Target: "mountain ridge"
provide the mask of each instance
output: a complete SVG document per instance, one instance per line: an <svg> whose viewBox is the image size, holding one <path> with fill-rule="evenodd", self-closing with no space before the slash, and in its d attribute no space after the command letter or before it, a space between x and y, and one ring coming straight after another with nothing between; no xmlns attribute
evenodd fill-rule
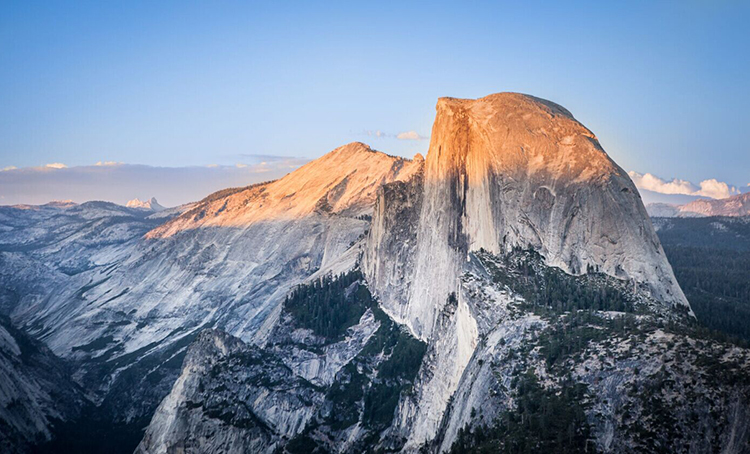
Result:
<svg viewBox="0 0 750 454"><path fill-rule="evenodd" d="M406 178L417 169L419 162L379 152L360 142L353 142L336 149L277 180L234 190L225 196L208 196L189 212L150 232L146 237L151 238L170 236L184 229L215 226L227 226L240 227L267 220L301 218L317 210L338 214L349 210L353 216L365 214L378 186L390 178Z"/></svg>
<svg viewBox="0 0 750 454"><path fill-rule="evenodd" d="M688 203L680 205L676 205L660 203L648 204L647 209L652 217L696 217L719 216L726 216L737 217L750 216L750 193L736 195L723 199L703 199L692 201Z"/></svg>

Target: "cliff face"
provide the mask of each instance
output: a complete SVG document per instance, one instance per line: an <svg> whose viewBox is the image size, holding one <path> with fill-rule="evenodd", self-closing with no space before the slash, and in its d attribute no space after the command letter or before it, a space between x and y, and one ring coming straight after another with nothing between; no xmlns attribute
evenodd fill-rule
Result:
<svg viewBox="0 0 750 454"><path fill-rule="evenodd" d="M481 325L493 324L494 317L477 310L468 296L461 277L471 270L472 253L481 250L502 256L517 247L539 251L546 264L577 276L594 270L641 287L643 297L662 312L675 305L689 311L689 305L676 281L636 189L625 172L608 157L591 131L576 121L570 112L551 102L520 94L502 93L475 100L440 98L424 171L406 183L385 186L380 193L362 262L368 281L387 314L409 327L416 336L429 341L430 366L423 369L416 389L417 401L407 401L400 409L401 435L409 439L407 445L415 448L437 436L442 417L482 336ZM458 295L456 307L446 311L450 294ZM507 325L502 332L517 332Z"/></svg>
<svg viewBox="0 0 750 454"><path fill-rule="evenodd" d="M0 316L0 419L2 426L0 433L0 450L7 453L28 452L33 446L50 440L53 435L55 424L78 417L86 402L84 394L71 379L70 372L64 363L52 354L47 347L14 328L4 316Z"/></svg>
<svg viewBox="0 0 750 454"><path fill-rule="evenodd" d="M280 317L263 347L249 345L221 331L205 330L190 348L179 377L169 396L161 403L137 451L143 453L158 453L182 450L189 452L368 452L391 424L399 397L410 389L424 352L424 345L405 332L377 308L359 273L355 271L340 275L335 279L314 280L296 290L283 306ZM390 448L397 449L403 445L402 439L391 440Z"/></svg>
<svg viewBox="0 0 750 454"><path fill-rule="evenodd" d="M520 94L502 93L475 100L443 98L439 101L423 178L414 182L422 188L411 189L409 221L415 234L409 250L398 261L409 263L408 269L395 269L390 263L395 257L383 253L396 238L383 226L397 224L397 219L375 219L364 263L375 293L382 296L385 308L422 338L430 337L437 312L448 294L457 290L457 280L469 251L484 249L494 253L506 252L517 246L534 248L544 256L547 264L574 274L585 273L590 266L613 276L647 284L653 297L666 304L689 306L675 279L635 187L625 172L608 157L592 133L573 118L569 111L551 102ZM397 298L386 298L405 280L411 282L405 295ZM393 207L378 207L375 211L386 215L397 212ZM390 194L384 194L381 203L385 203Z"/></svg>

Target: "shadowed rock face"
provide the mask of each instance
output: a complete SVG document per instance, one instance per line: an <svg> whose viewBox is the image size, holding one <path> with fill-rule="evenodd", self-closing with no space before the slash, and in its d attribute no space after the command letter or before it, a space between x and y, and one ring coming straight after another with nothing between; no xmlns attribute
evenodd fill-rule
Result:
<svg viewBox="0 0 750 454"><path fill-rule="evenodd" d="M0 451L6 453L29 452L35 444L48 441L52 436L55 422L78 416L85 401L84 394L70 378L70 371L62 361L51 353L47 347L13 327L4 316L0 316Z"/></svg>
<svg viewBox="0 0 750 454"><path fill-rule="evenodd" d="M379 253L396 239L381 228L395 221L374 219L364 266L377 294L383 296L397 293L391 287L410 280L409 291L393 298L383 298L384 307L397 319L407 324L420 337L427 338L431 335L438 303L457 288L457 281L468 252L482 248L495 253L506 252L515 246L532 247L541 252L548 264L574 274L585 272L588 266L593 266L610 275L647 284L654 298L666 304L689 305L675 279L635 187L625 172L607 156L592 132L575 120L569 111L553 103L523 94L502 93L475 100L444 98L439 99L423 180L415 179L418 204L411 207L416 239L400 258ZM397 270L388 263L395 259L409 264ZM375 213L395 213L396 209L380 207Z"/></svg>

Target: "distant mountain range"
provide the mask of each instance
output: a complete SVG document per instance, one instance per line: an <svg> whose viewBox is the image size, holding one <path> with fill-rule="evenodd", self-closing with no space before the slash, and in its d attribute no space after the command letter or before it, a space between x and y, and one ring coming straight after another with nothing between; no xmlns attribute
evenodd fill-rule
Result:
<svg viewBox="0 0 750 454"><path fill-rule="evenodd" d="M646 206L649 215L653 217L694 217L717 216L724 216L737 217L750 215L750 193L745 193L722 199L705 199L695 200L688 203L679 205L662 203L653 203Z"/></svg>

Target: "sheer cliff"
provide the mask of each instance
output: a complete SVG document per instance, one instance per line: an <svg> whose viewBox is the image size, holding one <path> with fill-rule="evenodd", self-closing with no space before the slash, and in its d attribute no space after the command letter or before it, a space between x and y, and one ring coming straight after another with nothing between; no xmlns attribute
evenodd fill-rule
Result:
<svg viewBox="0 0 750 454"><path fill-rule="evenodd" d="M414 239L409 245L409 270L394 270L391 264L396 257L381 252L393 242L393 231L382 226L394 224L397 220L375 219L363 265L377 295L392 295L391 287L408 288L399 298L382 298L386 309L398 319L408 324L419 337L431 336L439 301L455 289L467 252L483 248L494 253L507 252L515 246L532 247L542 253L548 264L578 275L592 266L610 275L648 284L651 294L666 305L676 304L684 306L688 304L675 279L635 187L625 172L608 157L592 133L573 118L572 114L556 104L530 96L512 93L502 93L475 100L443 98L439 101L423 178L414 182L422 187L409 190L420 194L412 197ZM396 212L391 208L377 208L385 212Z"/></svg>

